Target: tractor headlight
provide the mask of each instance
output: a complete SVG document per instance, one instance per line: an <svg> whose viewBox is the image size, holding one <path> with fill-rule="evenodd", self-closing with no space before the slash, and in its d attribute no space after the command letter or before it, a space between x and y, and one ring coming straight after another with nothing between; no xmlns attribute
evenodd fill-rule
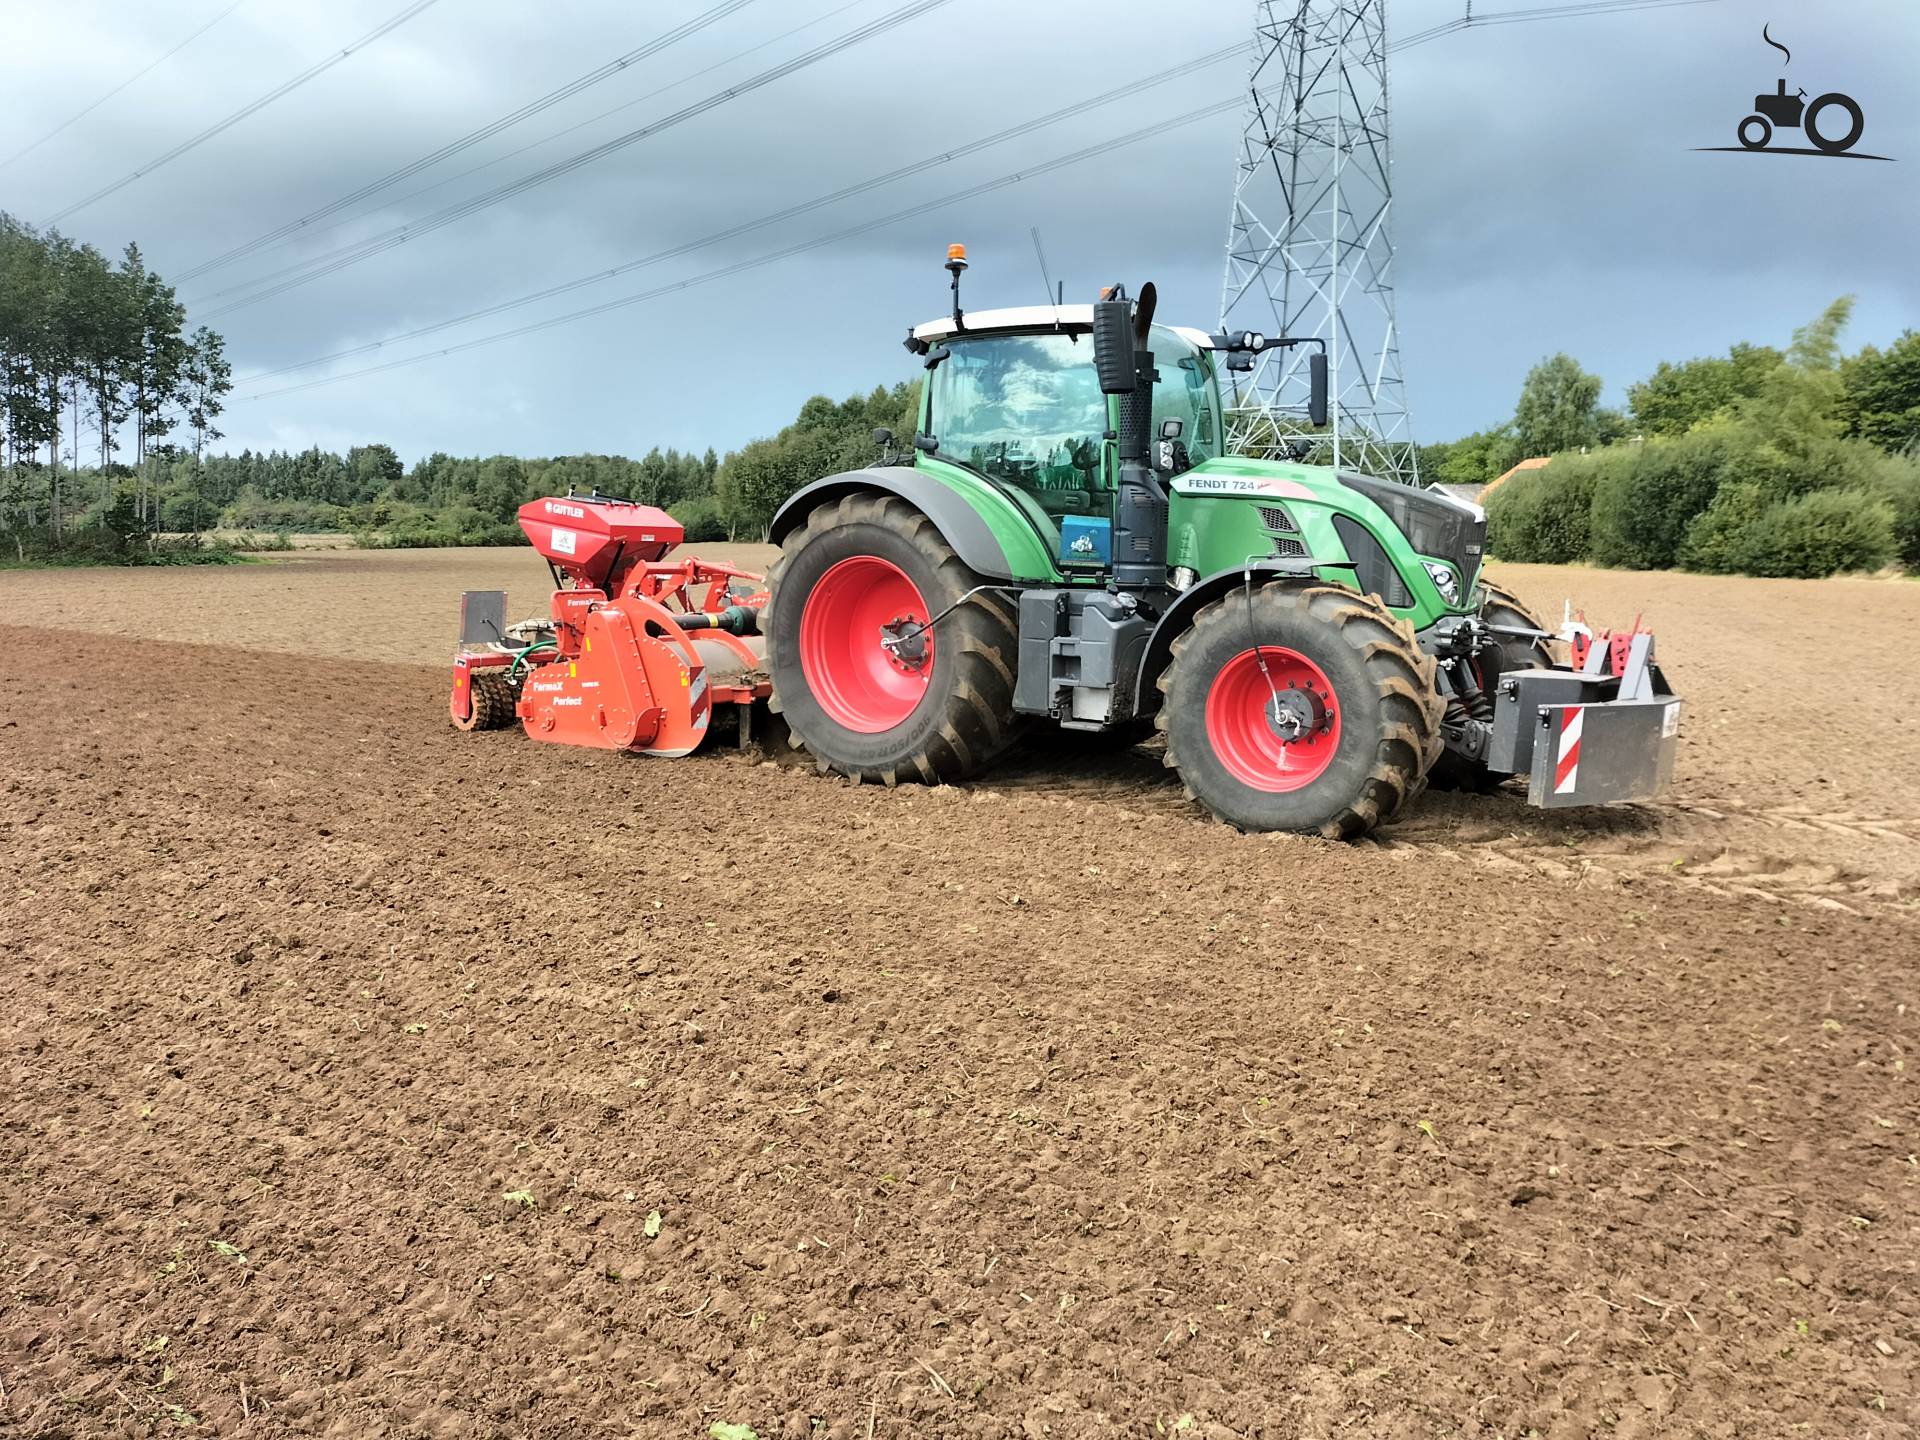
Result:
<svg viewBox="0 0 1920 1440"><path fill-rule="evenodd" d="M1423 560L1424 567L1444 601L1450 606L1458 606L1460 602L1460 591L1458 577L1449 565L1433 560Z"/></svg>

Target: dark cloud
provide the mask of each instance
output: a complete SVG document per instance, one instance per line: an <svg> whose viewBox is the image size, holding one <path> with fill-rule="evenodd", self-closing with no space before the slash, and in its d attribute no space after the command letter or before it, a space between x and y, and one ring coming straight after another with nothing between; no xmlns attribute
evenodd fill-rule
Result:
<svg viewBox="0 0 1920 1440"><path fill-rule="evenodd" d="M1567 348L1618 391L1660 359L1714 351L1740 338L1779 341L1839 293L1859 294L1853 340L1885 340L1920 318L1911 236L1920 230L1920 127L1908 78L1920 53L1920 11L1901 0L1768 10L1744 0L1469 31L1405 51L1393 61L1400 321L1416 433L1437 439L1501 418L1532 361ZM1237 121L1230 117L1170 132L1079 166L739 276L505 344L230 409L231 444L393 442L405 453L728 446L781 425L809 392L845 393L909 374L899 333L943 308L945 243L969 242L973 304L1036 302L1042 286L1027 230L1040 227L1054 275L1079 297L1110 278L1157 279L1166 312L1204 324L1216 318ZM219 321L243 374L346 348L669 248L907 163L1240 39L1253 12L1238 0L955 1L926 18L437 233ZM351 191L702 11L707 0L645 6L595 0L533 12L504 0L443 0L405 27L262 114L66 222L67 232L112 249L137 238L161 272L178 272ZM349 213L345 223L184 285L195 302L295 260L390 229L666 114L886 11L896 0L865 0L751 56L729 57L845 6L846 0L762 0L681 45ZM0 207L35 221L165 149L398 10L398 0L289 8L253 0L164 66L0 176ZM961 189L1235 93L1244 71L1233 61L825 210L534 307L386 351L408 355L728 265ZM137 8L71 0L16 0L0 62L0 135L26 143L207 20L217 0L157 0ZM1697 153L1692 146L1728 144L1752 97L1784 73L1811 92L1846 89L1867 111L1862 148L1899 157L1897 165ZM581 130L409 200L408 194L626 102L651 96ZM1404 0L1392 13L1396 34L1452 17L1460 6ZM1763 19L1794 49L1791 66L1759 39Z"/></svg>

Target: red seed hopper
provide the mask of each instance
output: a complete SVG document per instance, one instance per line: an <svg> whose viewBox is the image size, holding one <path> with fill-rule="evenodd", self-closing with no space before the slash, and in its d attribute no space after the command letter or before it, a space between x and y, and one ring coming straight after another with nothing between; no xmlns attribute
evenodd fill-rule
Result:
<svg viewBox="0 0 1920 1440"><path fill-rule="evenodd" d="M555 574L549 618L504 624L504 591L465 592L449 709L455 727L470 731L505 727L517 718L534 739L676 757L688 755L706 739L716 706L740 706L740 737L751 737L751 706L770 694L759 630L763 576L724 564L685 557L668 563L665 557L684 539L681 525L659 508L605 496L569 496L531 501L518 510L519 524Z"/></svg>

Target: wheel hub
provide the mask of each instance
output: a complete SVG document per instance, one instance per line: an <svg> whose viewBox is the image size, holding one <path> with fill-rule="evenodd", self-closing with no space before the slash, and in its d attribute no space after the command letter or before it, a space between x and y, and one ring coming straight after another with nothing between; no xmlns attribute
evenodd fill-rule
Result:
<svg viewBox="0 0 1920 1440"><path fill-rule="evenodd" d="M1325 733L1331 721L1326 696L1306 686L1290 686L1275 691L1268 700L1264 713L1267 725L1283 746L1289 746Z"/></svg>
<svg viewBox="0 0 1920 1440"><path fill-rule="evenodd" d="M907 673L913 673L924 669L928 659L927 626L913 615L900 615L880 626L882 647L894 669Z"/></svg>
<svg viewBox="0 0 1920 1440"><path fill-rule="evenodd" d="M1282 645L1264 644L1235 654L1222 665L1209 686L1205 703L1206 734L1212 752L1232 780L1259 792L1282 793L1310 787L1326 773L1339 753L1343 729L1342 708L1328 674L1305 654Z"/></svg>

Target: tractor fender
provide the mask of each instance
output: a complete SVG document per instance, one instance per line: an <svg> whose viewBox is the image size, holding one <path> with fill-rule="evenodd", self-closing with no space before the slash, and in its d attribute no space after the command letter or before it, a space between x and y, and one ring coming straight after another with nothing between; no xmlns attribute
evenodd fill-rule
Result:
<svg viewBox="0 0 1920 1440"><path fill-rule="evenodd" d="M1158 710L1161 697L1156 683L1170 660L1174 641L1192 624L1199 611L1216 600L1243 587L1248 582L1248 570L1237 568L1212 574L1182 592L1162 614L1148 638L1136 681L1135 716L1148 716ZM1312 584L1319 583L1311 561L1269 559L1251 564L1251 584L1257 589L1273 583Z"/></svg>
<svg viewBox="0 0 1920 1440"><path fill-rule="evenodd" d="M964 563L975 572L989 579L1008 580L1015 578L1001 544L980 514L948 485L909 466L874 466L826 477L801 488L778 509L769 527L768 540L777 546L817 507L854 493L881 493L896 496L925 514Z"/></svg>

